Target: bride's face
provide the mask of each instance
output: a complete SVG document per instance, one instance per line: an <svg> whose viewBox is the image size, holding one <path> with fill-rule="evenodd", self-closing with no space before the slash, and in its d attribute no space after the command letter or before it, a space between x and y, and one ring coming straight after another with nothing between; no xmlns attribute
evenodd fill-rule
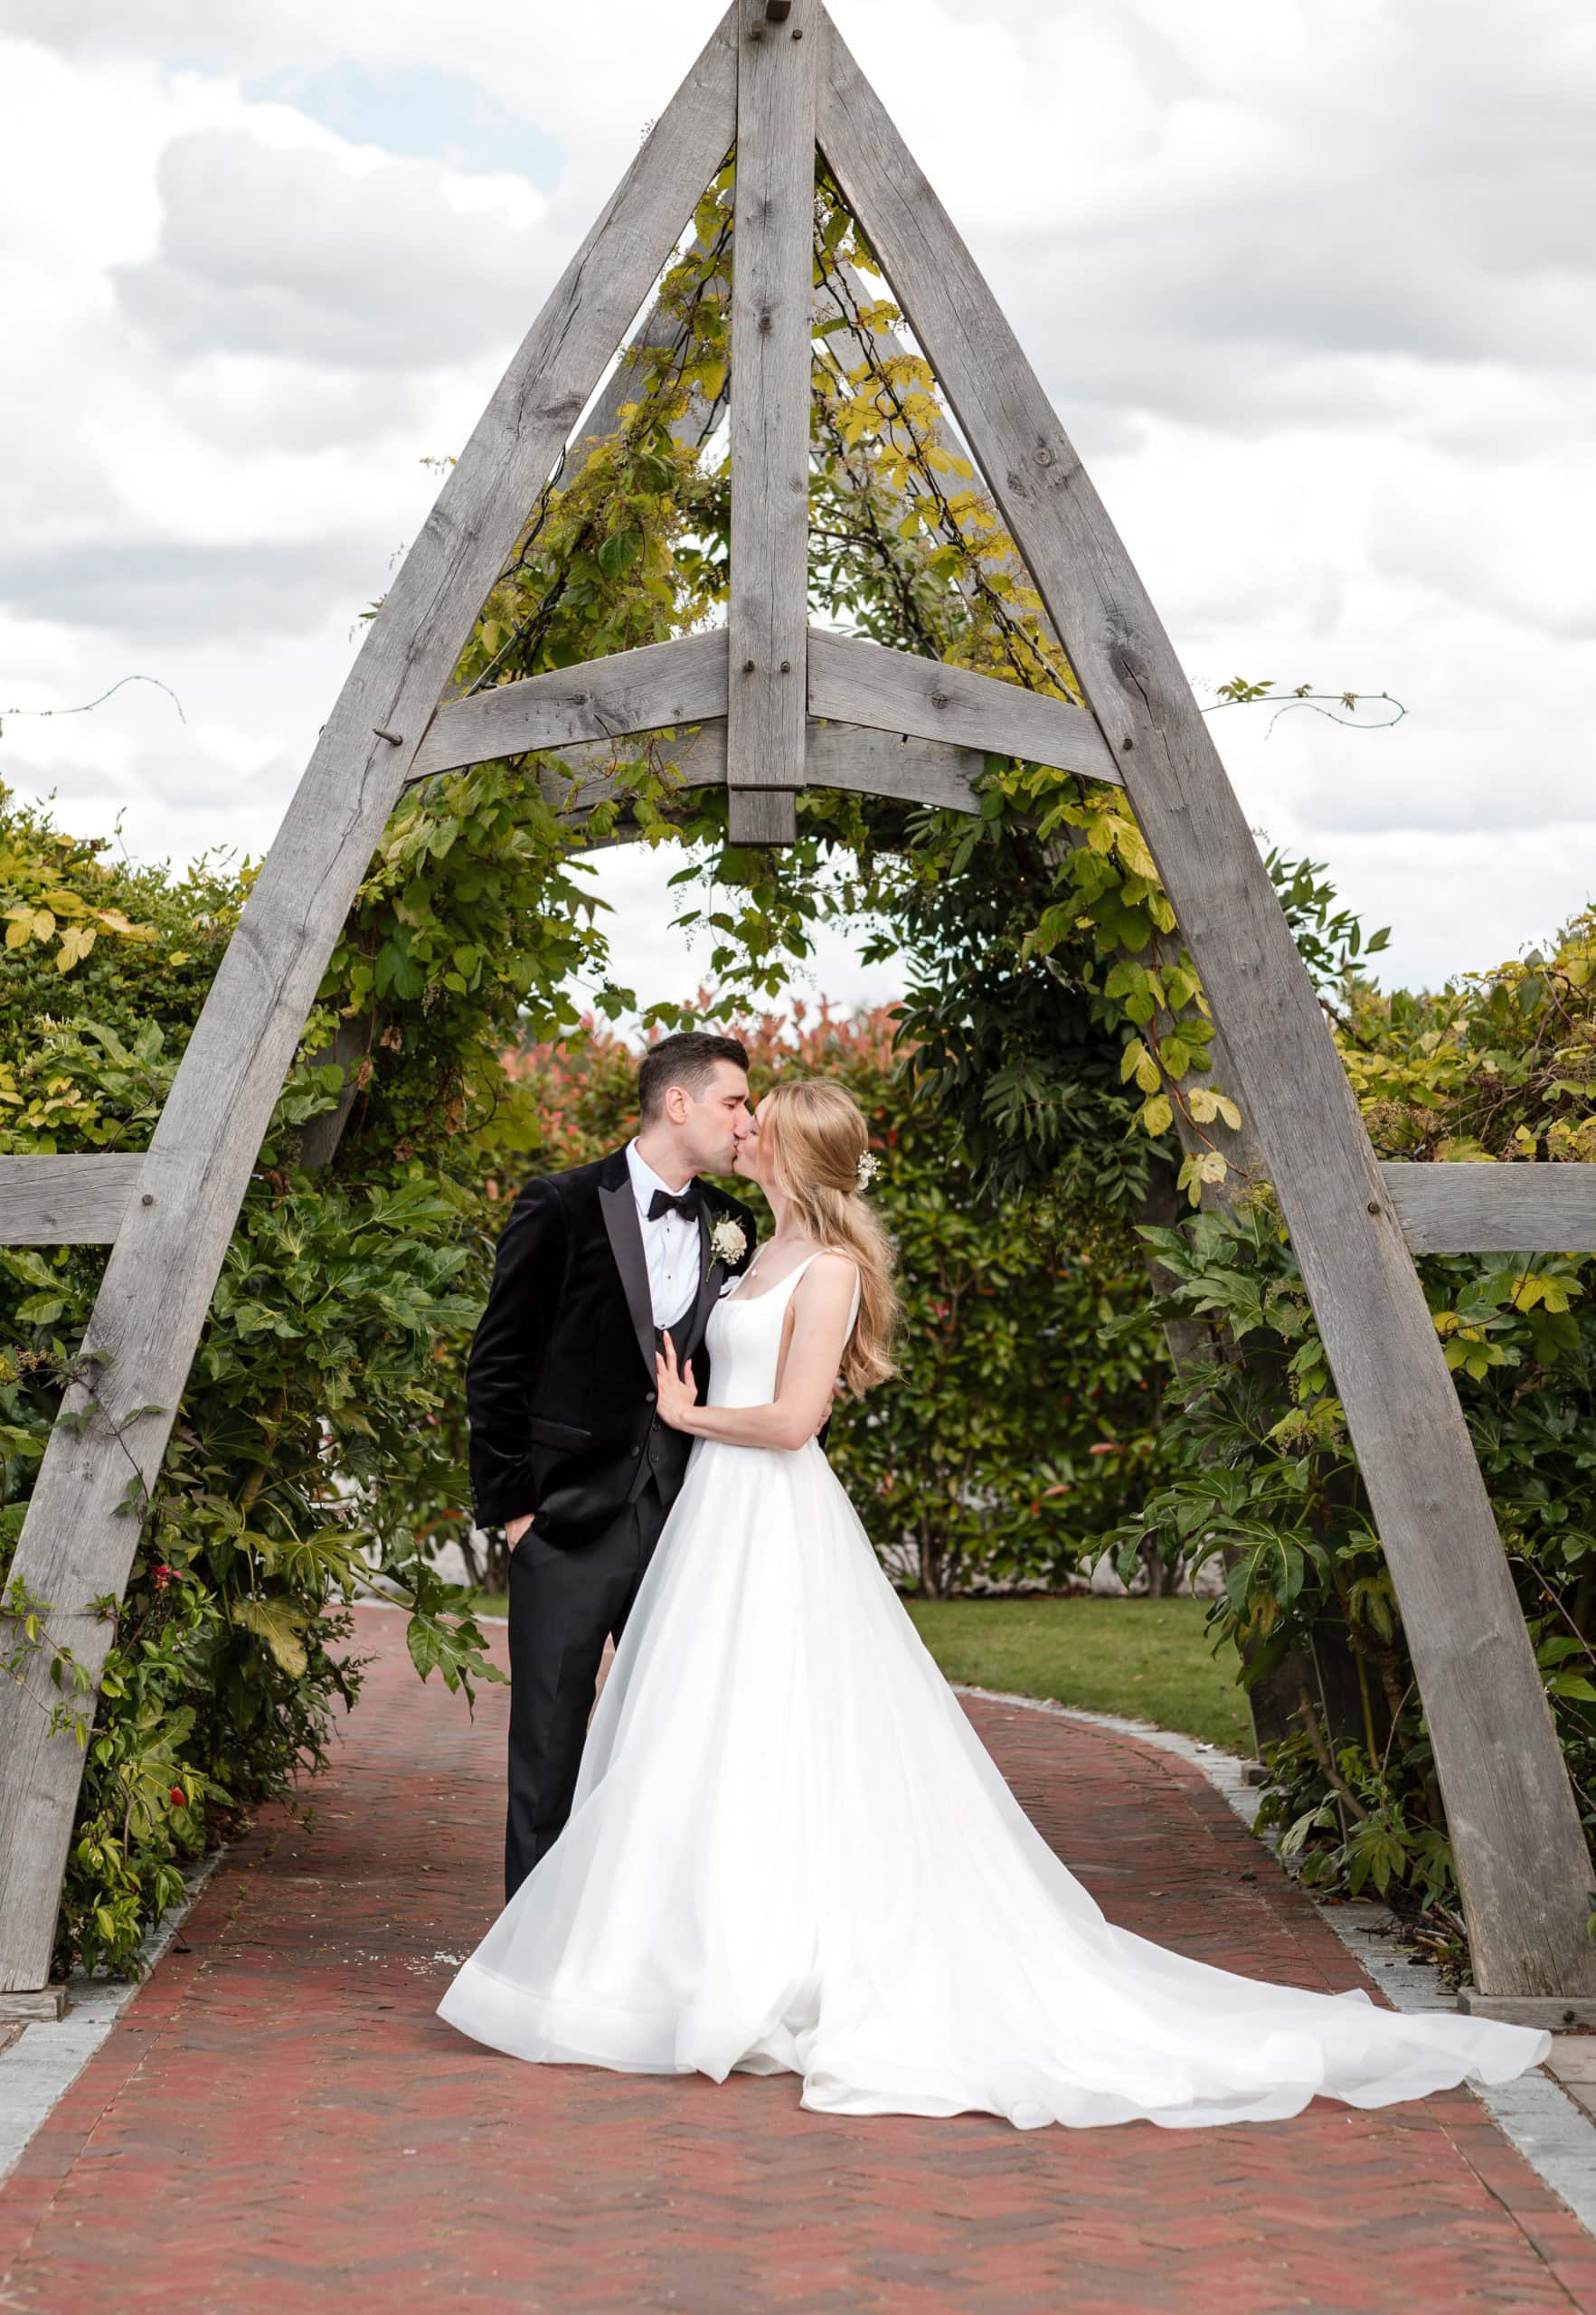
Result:
<svg viewBox="0 0 1596 2315"><path fill-rule="evenodd" d="M766 1188L770 1186L768 1167L769 1162L760 1129L761 1120L768 1105L768 1097L757 1106L751 1120L740 1131L734 1160L734 1173Z"/></svg>

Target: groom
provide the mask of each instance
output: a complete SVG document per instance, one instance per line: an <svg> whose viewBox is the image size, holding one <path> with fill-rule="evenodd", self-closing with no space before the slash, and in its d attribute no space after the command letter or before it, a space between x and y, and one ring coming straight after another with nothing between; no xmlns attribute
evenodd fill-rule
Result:
<svg viewBox="0 0 1596 2315"><path fill-rule="evenodd" d="M745 1048L733 1038L694 1031L664 1038L648 1051L637 1070L638 1133L600 1161L529 1181L515 1198L500 1235L489 1298L470 1349L466 1374L473 1515L478 1526L504 1526L509 1550L509 1646L512 1684L505 1878L506 1902L553 1841L568 1818L606 1634L619 1638L682 1479L693 1441L656 1420L655 1354L666 1328L702 1398L710 1373L704 1328L722 1285L747 1264L756 1239L750 1208L697 1176L699 1169L730 1174L739 1141L751 1129Z"/></svg>

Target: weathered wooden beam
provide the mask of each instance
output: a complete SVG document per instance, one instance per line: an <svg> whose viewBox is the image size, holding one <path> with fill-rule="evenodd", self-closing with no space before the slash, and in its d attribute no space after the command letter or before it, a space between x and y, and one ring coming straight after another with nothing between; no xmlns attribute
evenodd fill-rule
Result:
<svg viewBox="0 0 1596 2315"><path fill-rule="evenodd" d="M1240 1100L1249 1103L1345 1407L1396 1590L1431 1734L1481 1990L1526 1996L1596 1992L1596 1947L1583 1933L1591 1870L1577 1809L1486 1489L1417 1275L1343 1068L1254 842L1178 660L1129 559L999 306L896 128L828 20L820 101L820 145L943 387L1044 599L1113 755L1236 1065Z"/></svg>
<svg viewBox="0 0 1596 2315"><path fill-rule="evenodd" d="M298 1164L307 1170L319 1170L331 1165L360 1089L359 1072L370 1048L374 1025L370 1009L339 1019L329 1044L316 1050L315 1058L320 1065L336 1064L345 1072L334 1108L314 1115L302 1129Z"/></svg>
<svg viewBox="0 0 1596 2315"><path fill-rule="evenodd" d="M722 716L727 713L727 635L722 629L669 639L467 695L439 707L415 756L411 782L455 768L538 750L555 749Z"/></svg>
<svg viewBox="0 0 1596 2315"><path fill-rule="evenodd" d="M567 445L562 463L543 487L549 500L556 500L583 470L592 452L613 437L620 425L623 408L647 399L652 384L643 365L648 352L675 345L683 326L677 316L657 302L649 308L599 392L578 432ZM699 441L709 415L701 395L692 388L683 411L670 423L669 433L679 445ZM449 701L468 695L468 686L458 691L446 685L442 698ZM688 247L702 254L703 245L695 236Z"/></svg>
<svg viewBox="0 0 1596 2315"><path fill-rule="evenodd" d="M877 730L811 720L806 729L805 785L819 789L838 789L947 809L975 810L975 787L984 770L983 752L940 742L902 737ZM557 766L546 766L539 772L541 792L552 808L580 817L616 790L615 750L606 742L563 749ZM724 719L708 722L662 747L661 753L674 779L685 789L723 785L727 776L727 724Z"/></svg>
<svg viewBox="0 0 1596 2315"><path fill-rule="evenodd" d="M983 751L946 742L836 723L812 723L808 725L806 762L807 786L841 789L943 809L972 811L977 808L975 789L986 768Z"/></svg>
<svg viewBox="0 0 1596 2315"><path fill-rule="evenodd" d="M1009 755L1118 784L1119 772L1094 717L1082 709L987 676L811 627L808 636L808 704L811 713Z"/></svg>
<svg viewBox="0 0 1596 2315"><path fill-rule="evenodd" d="M7 1992L0 1991L0 2026L58 2020L66 2015L69 2008L67 1986L53 1984L42 1989Z"/></svg>
<svg viewBox="0 0 1596 2315"><path fill-rule="evenodd" d="M553 487L556 496L581 473L593 451L609 440L619 430L624 407L646 401L651 386L646 362L649 354L675 347L683 331L680 317L657 302L646 314L601 389L579 433L569 445L559 480ZM671 426L672 438L682 443L696 441L710 414L694 389L689 393L686 410ZM695 239L690 246L695 253L703 254L703 245Z"/></svg>
<svg viewBox="0 0 1596 2315"><path fill-rule="evenodd" d="M92 1153L78 1155L0 1156L0 1245L110 1243L117 1238L129 1199L137 1187L146 1160L141 1153Z"/></svg>
<svg viewBox="0 0 1596 2315"><path fill-rule="evenodd" d="M54 1431L13 1563L31 1593L50 1602L49 1630L96 1677L113 1628L89 1603L122 1588L142 1526L124 1514L130 1466L153 1485L247 1182L327 960L449 673L524 519L614 349L644 302L734 137L737 16L730 10L638 153L522 344L385 596L256 882L187 1047L145 1161L141 1196L129 1209L109 1259L86 1342L99 1364L93 1419L81 1432ZM0 1989L43 1986L83 1757L71 1734L47 1734L50 1649L42 1649L23 1678L0 1683ZM84 1412L89 1394L74 1391L68 1410Z"/></svg>
<svg viewBox="0 0 1596 2315"><path fill-rule="evenodd" d="M1596 1163L1406 1163L1383 1162L1378 1168L1412 1252L1596 1252Z"/></svg>
<svg viewBox="0 0 1596 2315"><path fill-rule="evenodd" d="M753 0L739 0L743 11L738 54L738 117L733 210L731 373L731 508L729 631L729 832L734 843L791 843L796 834L795 792L804 773L811 382L816 66L818 0L797 0L790 24L776 30Z"/></svg>

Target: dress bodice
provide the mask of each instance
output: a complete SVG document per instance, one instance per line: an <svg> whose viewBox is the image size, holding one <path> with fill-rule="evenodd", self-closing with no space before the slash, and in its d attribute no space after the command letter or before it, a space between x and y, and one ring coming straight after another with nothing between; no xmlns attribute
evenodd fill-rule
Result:
<svg viewBox="0 0 1596 2315"><path fill-rule="evenodd" d="M778 1285L748 1295L741 1280L717 1301L709 1317L705 1338L712 1363L706 1404L728 1406L765 1405L774 1400L784 1315L798 1281L816 1257L815 1252L802 1260ZM849 1334L857 1317L861 1297L860 1282L856 1275L849 1319ZM841 1249L816 1249L817 1252Z"/></svg>

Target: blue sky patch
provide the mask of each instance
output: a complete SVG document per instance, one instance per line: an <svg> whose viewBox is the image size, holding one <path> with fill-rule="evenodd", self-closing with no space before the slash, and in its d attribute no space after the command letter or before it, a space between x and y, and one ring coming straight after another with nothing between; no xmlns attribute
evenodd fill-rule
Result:
<svg viewBox="0 0 1596 2315"><path fill-rule="evenodd" d="M506 109L473 80L417 67L370 67L347 59L313 73L285 67L244 85L250 100L287 103L352 143L373 144L395 156L432 158L477 175L512 170L544 190L557 182L563 164L563 145Z"/></svg>

